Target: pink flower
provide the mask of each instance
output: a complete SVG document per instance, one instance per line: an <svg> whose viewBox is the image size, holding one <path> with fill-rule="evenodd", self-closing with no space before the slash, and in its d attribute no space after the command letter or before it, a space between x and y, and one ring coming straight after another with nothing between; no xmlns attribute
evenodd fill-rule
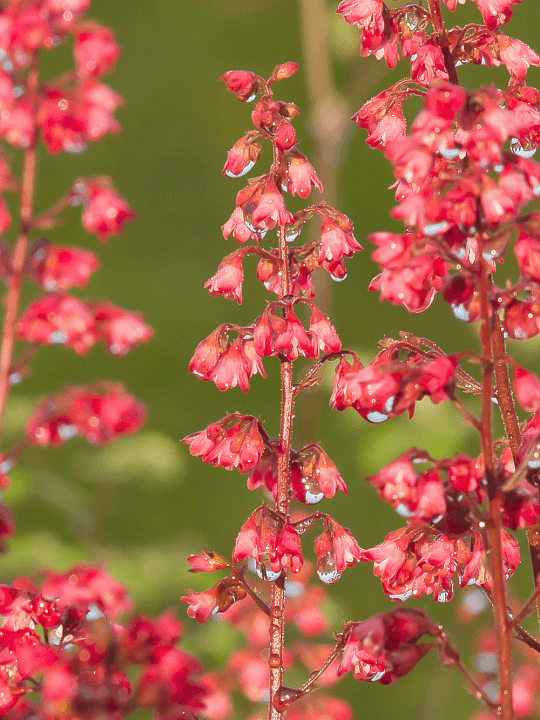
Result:
<svg viewBox="0 0 540 720"><path fill-rule="evenodd" d="M538 377L522 368L514 363L514 389L518 401L525 411L531 413L536 412L540 407L540 381Z"/></svg>
<svg viewBox="0 0 540 720"><path fill-rule="evenodd" d="M91 76L98 77L109 72L117 61L120 53L120 48L114 40L114 34L110 28L101 26L92 22L80 23L77 29L74 50L75 61L78 73L83 78Z"/></svg>
<svg viewBox="0 0 540 720"><path fill-rule="evenodd" d="M320 351L325 354L338 352L341 348L341 342L334 328L326 316L313 305L311 314L309 331Z"/></svg>
<svg viewBox="0 0 540 720"><path fill-rule="evenodd" d="M521 275L525 277L530 277L536 281L540 281L540 240L534 238L525 233L521 232L514 246L514 252L517 259Z"/></svg>
<svg viewBox="0 0 540 720"><path fill-rule="evenodd" d="M99 269L99 261L94 253L74 247L57 246L42 243L37 245L30 255L29 264L29 272L35 281L48 291L66 290L71 287L82 287L86 286L92 273Z"/></svg>
<svg viewBox="0 0 540 720"><path fill-rule="evenodd" d="M244 243L250 240L253 240L259 243L261 236L248 227L245 222L243 212L241 207L236 207L228 221L222 226L222 230L224 238L227 239L231 233L232 233L237 242Z"/></svg>
<svg viewBox="0 0 540 720"><path fill-rule="evenodd" d="M113 113L123 102L122 98L108 86L88 78L81 86L81 92L79 116L87 140L96 141L102 138L107 133L118 133L121 129L120 123L113 117Z"/></svg>
<svg viewBox="0 0 540 720"><path fill-rule="evenodd" d="M84 185L87 195L87 200L82 215L82 224L87 233L97 234L100 242L105 242L109 237L120 234L126 221L135 219L135 214L124 199L105 182L100 179L84 180Z"/></svg>
<svg viewBox="0 0 540 720"><path fill-rule="evenodd" d="M273 345L273 354L282 354L287 360L294 361L300 356L309 357L316 357L318 354L318 348L293 311L292 307L288 306L285 315L285 326L283 330L277 333Z"/></svg>
<svg viewBox="0 0 540 720"><path fill-rule="evenodd" d="M44 297L33 302L25 311L15 327L19 338L33 344L62 344L74 349L76 353L83 355L94 345L98 338L97 332L93 315L79 299L68 295L57 294Z"/></svg>
<svg viewBox="0 0 540 720"><path fill-rule="evenodd" d="M423 611L412 609L399 609L353 624L353 628L344 648L343 657L338 670L338 676L351 670L356 680L378 682L385 685L392 683L409 672L436 643L418 643L419 638L427 634L436 637L439 633L438 626L433 623Z"/></svg>
<svg viewBox="0 0 540 720"><path fill-rule="evenodd" d="M275 572L279 572L286 567L290 567L291 572L295 573L299 572L303 564L302 550L301 545L300 538L297 531L290 523L286 522L277 535L275 548L271 563L271 569Z"/></svg>
<svg viewBox="0 0 540 720"><path fill-rule="evenodd" d="M239 386L245 394L249 389L249 377L247 373L243 357L240 338L237 338L221 356L217 363L211 372L208 379L214 381L217 387L222 391Z"/></svg>
<svg viewBox="0 0 540 720"><path fill-rule="evenodd" d="M458 492L474 492L477 488L479 479L475 464L468 456L461 454L456 454L447 467L448 479L451 486Z"/></svg>
<svg viewBox="0 0 540 720"><path fill-rule="evenodd" d="M228 347L228 342L224 335L223 326L220 326L209 336L199 343L189 364L189 371L204 380L209 380L211 374L221 357L226 351Z"/></svg>
<svg viewBox="0 0 540 720"><path fill-rule="evenodd" d="M122 309L109 302L86 302L87 307L93 312L97 331L100 337L104 342L109 352L113 355L123 355L141 344L149 341L154 333L153 329L144 323L141 314Z"/></svg>
<svg viewBox="0 0 540 720"><path fill-rule="evenodd" d="M508 22L512 14L513 10L512 5L522 0L474 0L476 3L482 15L484 22L489 29L492 30Z"/></svg>
<svg viewBox="0 0 540 720"><path fill-rule="evenodd" d="M270 179L267 183L260 198L259 203L253 211L252 218L254 229L267 230L271 229L277 225L282 226L292 222L293 218L290 212L286 210L282 195L279 191L274 181Z"/></svg>
<svg viewBox="0 0 540 720"><path fill-rule="evenodd" d="M313 167L306 157L297 151L292 151L287 169L288 175L287 191L293 196L297 194L304 199L308 197L311 191L311 187L314 186L322 193L323 187Z"/></svg>
<svg viewBox="0 0 540 720"><path fill-rule="evenodd" d="M539 67L540 63L540 56L527 45L518 39L510 38L501 33L496 36L499 47L500 56L503 63L512 77L519 81L524 81L529 66L532 65Z"/></svg>
<svg viewBox="0 0 540 720"><path fill-rule="evenodd" d="M416 50L416 56L411 63L411 77L417 82L423 85L428 85L435 80L448 80L448 74L445 65L441 47L429 41Z"/></svg>
<svg viewBox="0 0 540 720"><path fill-rule="evenodd" d="M235 92L237 100L244 102L249 102L254 99L258 89L258 80L254 73L245 71L228 71L223 76L218 79L225 82L229 92Z"/></svg>
<svg viewBox="0 0 540 720"><path fill-rule="evenodd" d="M352 233L346 231L340 226L328 218L324 218L321 228L321 241L319 253L319 264L324 260L329 261L339 261L343 256L350 257L356 252L361 251L362 247L358 244Z"/></svg>
<svg viewBox="0 0 540 720"><path fill-rule="evenodd" d="M68 605L82 603L86 605L94 602L108 618L115 619L122 613L132 609L133 605L127 594L126 588L118 582L109 574L100 568L81 563L71 568L63 574L48 569L45 574L45 580L40 588L43 596L51 598L57 598L56 603L59 610L63 611Z"/></svg>
<svg viewBox="0 0 540 720"><path fill-rule="evenodd" d="M239 305L242 303L242 296L243 268L242 261L244 254L244 250L239 250L225 257L221 262L215 275L204 284L204 288L208 288L210 294L214 296L222 295L228 299L236 299Z"/></svg>
<svg viewBox="0 0 540 720"><path fill-rule="evenodd" d="M238 140L228 154L226 163L223 168L222 173L232 177L241 177L251 170L260 155L261 149L260 143L254 142L249 133Z"/></svg>

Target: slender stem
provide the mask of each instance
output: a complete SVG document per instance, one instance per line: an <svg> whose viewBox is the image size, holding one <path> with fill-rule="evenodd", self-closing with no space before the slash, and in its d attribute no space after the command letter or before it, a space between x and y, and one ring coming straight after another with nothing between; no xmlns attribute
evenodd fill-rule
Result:
<svg viewBox="0 0 540 720"><path fill-rule="evenodd" d="M21 282L26 259L29 232L31 228L37 160L36 136L26 151L24 157L20 201L20 228L13 255L12 268L8 283L8 287L4 300L5 311L0 343L0 435L2 428L2 423L9 392L9 378L12 362L15 338L15 325L17 317L21 290ZM27 79L27 93L31 103L34 103L38 87L38 57L36 53L32 61Z"/></svg>
<svg viewBox="0 0 540 720"><path fill-rule="evenodd" d="M310 692L314 689L317 682L338 656L343 649L344 646L350 633L350 625L344 628L344 632L336 636L336 645L327 657L321 667L317 670L310 674L309 678L299 689L304 695Z"/></svg>
<svg viewBox="0 0 540 720"><path fill-rule="evenodd" d="M231 564L230 567L236 572L237 578L240 583L245 591L252 599L255 603L266 615L270 616L270 609L268 606L257 593L247 582L242 571Z"/></svg>
<svg viewBox="0 0 540 720"><path fill-rule="evenodd" d="M435 30L438 36L439 45L443 54L444 59L450 82L454 84L459 84L454 58L449 47L449 42L441 12L439 0L428 0L432 23Z"/></svg>
<svg viewBox="0 0 540 720"><path fill-rule="evenodd" d="M488 708L498 714L499 708L498 704L492 701L475 679L467 668L460 659L455 665L456 667L465 679L472 693L477 699L481 699Z"/></svg>
<svg viewBox="0 0 540 720"><path fill-rule="evenodd" d="M277 493L275 503L275 510L288 516L289 506L291 439L294 399L292 362L281 358L281 387L282 391L280 441L277 462ZM285 595L284 587L285 576L283 572L272 586L272 595L270 607L270 653L269 657L270 683L269 720L280 720L283 711L278 709L279 693L283 683L283 657L285 621L284 617ZM290 265L285 230L281 225L278 230L281 279L279 299L291 294Z"/></svg>
<svg viewBox="0 0 540 720"><path fill-rule="evenodd" d="M497 388L497 397L500 411L509 445L515 458L521 439L521 432L509 377L506 348L501 320L498 317L492 330L492 338L494 354L497 358L494 365ZM535 525L527 528L528 543L535 586L540 573L540 525L537 521ZM537 610L538 622L540 628L540 598L537 593Z"/></svg>
<svg viewBox="0 0 540 720"><path fill-rule="evenodd" d="M536 586L535 588L519 612L510 620L509 625L513 628L519 624L523 620L530 615L533 609L537 602L538 594Z"/></svg>
<svg viewBox="0 0 540 720"><path fill-rule="evenodd" d="M488 300L488 276L486 262L482 260L480 281L481 319L480 335L482 348L482 426L480 434L488 488L489 502L489 519L486 530L492 585L492 599L498 650L498 669L502 720L513 720L512 686L511 630L507 621L505 580L503 565L501 541L501 503L502 497L497 486L494 470L494 459L492 437L492 375L493 371L492 322ZM498 323L498 316L493 319Z"/></svg>

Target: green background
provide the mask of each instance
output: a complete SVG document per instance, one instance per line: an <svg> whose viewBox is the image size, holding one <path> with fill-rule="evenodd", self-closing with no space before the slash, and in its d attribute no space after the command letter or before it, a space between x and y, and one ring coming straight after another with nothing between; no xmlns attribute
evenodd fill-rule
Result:
<svg viewBox="0 0 540 720"><path fill-rule="evenodd" d="M202 283L213 274L222 256L237 247L232 239L225 244L219 229L233 211L235 194L245 182L220 175L229 148L249 128L251 107L238 103L216 79L229 69L247 69L268 77L274 65L291 59L301 63L299 73L276 89L278 98L295 102L303 111L295 123L303 152L309 156L313 146L298 7L294 0L151 0L94 0L89 16L113 27L123 50L116 72L105 80L127 100L117 115L123 124L122 136L108 136L79 156L51 157L42 152L39 159L37 209L48 207L80 176L106 173L138 212L138 221L102 248L81 230L78 209L68 211L65 224L48 235L51 242L79 244L98 251L102 267L81 297L108 298L122 307L142 311L156 332L153 341L121 359L109 357L100 345L83 358L59 347L41 349L32 363L33 375L12 391L6 422L6 447L14 440L39 397L67 383L83 383L104 377L119 381L148 405L148 423L141 433L105 448L93 448L77 438L61 448L29 450L12 472L12 486L3 497L16 514L17 533L2 561L4 580L46 565L61 569L79 560L104 561L107 568L128 586L139 608L152 614L172 606L185 619L185 605L178 600L187 587L203 589L212 578L187 575L185 557L205 547L229 554L240 525L262 498L246 490L244 477L193 460L178 440L235 410L262 416L271 435L277 432L279 417L278 361L265 363L271 379L253 378L251 392L245 397L238 388L226 394L188 374L187 366L196 344L223 321L247 323L260 314L268 295L252 277L255 265L247 258L243 307L208 295ZM378 339L407 330L430 338L449 352L478 346L474 329L455 321L439 297L422 316L382 303L365 288L377 271L371 260L367 233L398 227L388 216L393 201L391 169L381 153L365 146L365 134L351 123L340 157L336 207L351 217L365 252L348 261L348 279L331 287L332 319L345 347L355 349L366 362L376 353ZM349 494L327 502L321 507L351 529L363 548L374 545L402 523L362 479L414 444L439 457L460 451L478 453L477 442L450 407L422 403L412 421L400 417L381 426L367 425L353 411L338 414L327 407L332 382L329 376L298 413L302 441L320 439L349 486ZM468 717L477 705L462 690L460 677L430 656L406 679L389 688L344 679L337 692L354 704L356 717L376 720L397 717L453 719ZM346 98L349 113L408 72L404 61L391 73L373 58L358 58L358 33L335 14L335 2L327 7L336 86L342 91L354 75L353 93ZM329 588L329 612L336 630L343 619L358 620L392 608L367 563L346 572L337 586ZM186 619L185 645L203 656L208 667L220 666L240 638L213 622L201 628ZM424 597L417 604L445 624L468 656L475 640L471 627L455 624L459 599L443 607ZM507 33L535 45L540 11L533 0L517 5ZM460 75L468 88L506 79L505 71L465 67ZM52 77L64 69L70 52L65 47L44 58L45 76ZM538 372L537 340L510 350ZM458 9L456 23L479 19L475 7ZM517 574L521 595L528 593L527 559ZM538 70L530 70L530 84L538 83ZM36 292L28 286L25 301Z"/></svg>

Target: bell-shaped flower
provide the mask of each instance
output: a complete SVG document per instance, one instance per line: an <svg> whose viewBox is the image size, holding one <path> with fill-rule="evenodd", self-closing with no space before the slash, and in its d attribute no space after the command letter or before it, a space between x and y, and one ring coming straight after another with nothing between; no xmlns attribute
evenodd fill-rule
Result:
<svg viewBox="0 0 540 720"><path fill-rule="evenodd" d="M83 227L88 233L97 235L100 242L105 242L109 237L120 234L125 223L135 218L135 214L124 199L106 182L101 179L94 179L83 180L85 190L84 192L85 204L82 214L82 221Z"/></svg>
<svg viewBox="0 0 540 720"><path fill-rule="evenodd" d="M86 302L87 307L93 312L97 331L100 337L104 342L109 352L113 355L124 355L141 344L149 341L154 333L153 329L145 324L140 313L129 311L108 302Z"/></svg>
<svg viewBox="0 0 540 720"><path fill-rule="evenodd" d="M74 247L55 246L47 243L40 243L31 251L28 263L28 270L33 279L46 290L50 292L65 290L71 287L82 287L86 286L92 273L99 269L99 262L95 254L89 251Z"/></svg>
<svg viewBox="0 0 540 720"><path fill-rule="evenodd" d="M242 303L242 298L243 268L242 261L245 250L238 250L225 257L220 264L217 271L214 276L205 283L203 287L208 288L210 294L214 296L222 295L229 300L236 299L239 305Z"/></svg>
<svg viewBox="0 0 540 720"><path fill-rule="evenodd" d="M299 572L303 564L303 560L301 544L299 535L296 529L287 521L277 534L274 554L271 561L271 569L275 572L279 572L283 569L290 567L291 572L295 573Z"/></svg>
<svg viewBox="0 0 540 720"><path fill-rule="evenodd" d="M325 354L339 352L341 349L341 342L334 328L326 316L313 305L311 307L312 311L310 319L310 324L309 331L315 342L319 351Z"/></svg>
<svg viewBox="0 0 540 720"><path fill-rule="evenodd" d="M287 170L287 190L292 196L297 195L304 199L308 197L311 191L311 187L314 186L321 192L323 191L323 186L312 165L304 155L297 151L292 151L288 161Z"/></svg>
<svg viewBox="0 0 540 720"><path fill-rule="evenodd" d="M99 77L107 73L112 69L120 54L120 48L115 41L113 32L110 28L101 26L92 22L78 24L75 38L74 53L76 67L80 77Z"/></svg>
<svg viewBox="0 0 540 720"><path fill-rule="evenodd" d="M514 390L518 401L525 411L531 413L536 412L540 407L540 379L534 374L527 371L514 363Z"/></svg>
<svg viewBox="0 0 540 720"><path fill-rule="evenodd" d="M249 377L247 373L242 352L241 341L239 336L228 348L222 355L210 374L209 379L213 381L220 390L222 391L239 386L245 394L249 389Z"/></svg>
<svg viewBox="0 0 540 720"><path fill-rule="evenodd" d="M223 329L223 326L219 326L213 333L199 343L189 364L189 371L204 380L209 380L212 372L216 366L219 360L227 350L229 344Z"/></svg>
<svg viewBox="0 0 540 720"><path fill-rule="evenodd" d="M265 187L258 203L252 214L252 221L254 229L265 230L271 229L277 225L282 226L293 222L293 217L289 211L285 208L283 197L273 180L269 179Z"/></svg>
<svg viewBox="0 0 540 720"><path fill-rule="evenodd" d="M45 345L50 344L61 344L74 349L77 354L84 355L94 345L98 337L94 316L80 300L68 295L57 294L46 296L35 301L29 305L16 325L17 334L20 339L33 344Z"/></svg>
<svg viewBox="0 0 540 720"><path fill-rule="evenodd" d="M249 71L228 71L218 79L225 82L228 91L236 94L237 101L245 102L249 102L254 99L258 89L259 81L254 73Z"/></svg>
<svg viewBox="0 0 540 720"><path fill-rule="evenodd" d="M255 232L251 228L246 225L243 212L241 207L236 207L228 221L221 228L225 239L227 239L232 232L234 238L240 243L244 243L250 240L259 242L261 238L261 235Z"/></svg>
<svg viewBox="0 0 540 720"><path fill-rule="evenodd" d="M240 177L249 172L259 158L261 150L260 144L254 141L252 135L248 133L238 140L228 153L227 160L223 168L222 173L231 177Z"/></svg>
<svg viewBox="0 0 540 720"><path fill-rule="evenodd" d="M362 250L362 248L357 242L352 233L346 231L339 225L325 216L321 229L321 237L319 253L319 264L324 260L329 262L334 261L339 261L343 257L351 257L354 253Z"/></svg>

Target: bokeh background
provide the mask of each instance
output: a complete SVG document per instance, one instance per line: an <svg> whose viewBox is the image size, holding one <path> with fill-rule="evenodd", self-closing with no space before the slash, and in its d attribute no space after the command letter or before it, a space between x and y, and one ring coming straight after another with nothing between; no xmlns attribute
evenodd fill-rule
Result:
<svg viewBox="0 0 540 720"><path fill-rule="evenodd" d="M80 156L40 157L37 208L46 208L80 176L107 173L140 215L124 234L98 250L102 265L83 297L108 298L122 307L142 311L156 332L152 342L122 359L110 357L98 346L82 359L59 347L42 349L32 363L34 374L12 392L6 427L8 442L15 439L37 399L64 384L107 378L122 382L148 406L148 424L138 435L98 449L76 438L59 449L29 450L12 472L12 485L3 498L16 514L18 532L1 560L4 580L46 565L61 569L78 560L100 561L128 587L141 610L155 613L172 606L186 622L185 643L211 667L219 666L241 639L216 622L200 628L187 617L179 598L186 588L203 589L209 577L188 575L185 557L205 547L229 554L240 526L261 497L246 490L244 477L193 460L178 439L236 410L262 416L271 435L277 432L279 407L278 362L268 361L269 381L256 377L247 397L237 388L225 394L189 375L186 367L196 344L222 322L249 322L262 311L267 294L251 277L256 266L247 259L243 307L208 295L202 285L236 243L223 241L220 228L233 210L235 194L245 182L220 175L227 151L250 126L250 107L237 102L216 79L229 69L246 69L268 76L274 65L291 59L300 63L300 73L280 86L278 98L296 102L303 112L295 122L303 153L322 162L336 207L350 216L366 252L349 261L347 281L323 286L324 300L344 344L369 362L381 337L396 337L401 329L428 337L448 351L477 347L475 329L458 323L438 297L424 315L408 315L403 309L379 303L377 295L367 292L368 281L376 274L365 235L398 226L387 215L392 204L391 171L382 154L365 146L365 134L344 118L407 71L403 62L392 73L374 59L359 59L357 32L335 14L335 1L322 8L310 0L204 0L155 0L151 2L93 0L90 16L113 27L124 50L115 74L105 80L127 100L118 114L124 128L121 136L108 136ZM460 451L478 453L475 438L450 408L422 403L412 421L400 417L378 427L363 422L354 412L338 413L329 409L330 376L299 407L297 443L320 440L348 483L349 494L327 502L325 509L351 529L361 545L369 548L402 523L399 517L381 503L363 479L412 445L424 447L437 457ZM344 679L337 691L353 703L357 718L468 718L476 706L461 687L460 677L430 656L406 679L389 688ZM342 618L358 620L392 608L366 563L347 571L337 586L329 588L328 612L337 630ZM471 627L456 623L459 599L441 607L425 596L417 604L446 624L468 658L475 643ZM532 0L517 6L507 32L538 47L539 6ZM69 211L64 225L48 235L52 242L78 244L96 250L96 241L81 230L78 210ZM469 88L507 78L503 71L463 67L462 79ZM51 77L63 70L70 51L66 47L45 58L45 72ZM538 341L511 349L538 372ZM515 587L527 594L528 563L525 556ZM472 3L459 11L458 23L479 19ZM316 139L326 136L330 148L322 153ZM312 91L318 77L326 95ZM532 70L530 84L538 84L538 70ZM328 45L318 38L325 27ZM327 58L332 76L323 75Z"/></svg>

